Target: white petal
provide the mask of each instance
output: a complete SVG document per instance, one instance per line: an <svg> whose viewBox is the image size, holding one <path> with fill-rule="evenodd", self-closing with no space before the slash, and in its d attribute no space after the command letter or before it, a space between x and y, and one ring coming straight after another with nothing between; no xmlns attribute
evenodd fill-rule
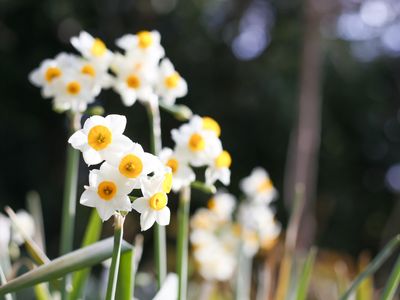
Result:
<svg viewBox="0 0 400 300"><path fill-rule="evenodd" d="M83 145L87 143L87 136L81 131L83 130L80 130L76 132L69 138L68 142L72 145L73 148L81 150L83 146Z"/></svg>
<svg viewBox="0 0 400 300"><path fill-rule="evenodd" d="M91 148L84 150L83 152L83 156L84 160L89 166L91 165L95 165L101 163L103 160L101 156L98 152Z"/></svg>
<svg viewBox="0 0 400 300"><path fill-rule="evenodd" d="M157 212L156 220L158 224L164 226L169 224L170 220L170 210L167 206Z"/></svg>
<svg viewBox="0 0 400 300"><path fill-rule="evenodd" d="M153 211L146 211L142 213L140 218L141 230L144 231L150 228L154 223L156 219L156 213Z"/></svg>
<svg viewBox="0 0 400 300"><path fill-rule="evenodd" d="M133 209L140 213L144 213L142 212L149 210L148 198L142 197L137 199L131 204Z"/></svg>
<svg viewBox="0 0 400 300"><path fill-rule="evenodd" d="M80 204L90 207L96 207L97 205L97 194L92 190L88 189L83 192L80 199Z"/></svg>
<svg viewBox="0 0 400 300"><path fill-rule="evenodd" d="M131 203L128 196L124 195L116 197L111 201L115 210L126 211L131 211L132 207Z"/></svg>
<svg viewBox="0 0 400 300"><path fill-rule="evenodd" d="M121 115L114 114L106 116L106 120L108 120L109 121L111 130L114 134L122 134L124 131L126 127L127 120L125 116Z"/></svg>
<svg viewBox="0 0 400 300"><path fill-rule="evenodd" d="M96 208L101 219L104 221L108 220L115 212L114 208L112 206L106 205L103 204L96 207Z"/></svg>

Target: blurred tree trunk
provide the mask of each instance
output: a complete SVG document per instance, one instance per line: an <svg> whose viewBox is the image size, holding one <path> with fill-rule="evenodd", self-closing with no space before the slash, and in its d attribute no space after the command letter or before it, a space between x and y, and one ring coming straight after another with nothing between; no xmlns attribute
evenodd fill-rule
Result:
<svg viewBox="0 0 400 300"><path fill-rule="evenodd" d="M305 0L304 23L304 32L300 70L300 79L299 94L297 110L297 118L290 139L285 174L284 198L287 207L292 208L293 200L295 196L295 187L299 184L304 185L304 207L299 228L297 244L297 248L307 248L312 244L315 234L315 215L314 217L318 167L318 162L320 142L321 122L321 84L322 80L321 75L321 41L320 30L321 10L320 3L316 0Z"/></svg>

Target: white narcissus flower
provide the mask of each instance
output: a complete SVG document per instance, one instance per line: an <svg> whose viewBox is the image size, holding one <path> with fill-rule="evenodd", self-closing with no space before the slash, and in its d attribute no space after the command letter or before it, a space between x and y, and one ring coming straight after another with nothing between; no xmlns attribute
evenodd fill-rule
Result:
<svg viewBox="0 0 400 300"><path fill-rule="evenodd" d="M230 168L232 161L230 154L226 151L224 149L210 164L205 173L206 183L208 185L212 185L218 180L226 186L230 184L230 179L231 173Z"/></svg>
<svg viewBox="0 0 400 300"><path fill-rule="evenodd" d="M42 96L45 98L53 97L55 95L54 84L56 82L63 77L64 73L67 69L75 67L77 63L77 56L65 53L60 53L53 59L46 59L41 63L39 67L32 71L29 75L29 79L32 84L38 87L42 87Z"/></svg>
<svg viewBox="0 0 400 300"><path fill-rule="evenodd" d="M165 54L164 48L160 44L161 37L158 31L152 30L154 31L140 31L135 35L131 34L127 34L123 36L116 41L117 46L124 50L129 54L138 57L140 60L148 62L157 63Z"/></svg>
<svg viewBox="0 0 400 300"><path fill-rule="evenodd" d="M172 137L176 144L176 151L182 155L182 159L188 161L192 166L198 167L206 165L216 158L218 154L222 152L222 145L215 131L204 126L208 123L204 119L198 116L193 116L189 123L183 125L178 129L174 129L171 131Z"/></svg>
<svg viewBox="0 0 400 300"><path fill-rule="evenodd" d="M18 227L19 227L24 230L24 232L29 238L33 238L33 237L35 233L35 222L33 218L29 213L24 210L20 210L16 212L16 222L18 223ZM11 223L12 235L12 239L17 245L21 245L24 243L24 239L17 228L12 224Z"/></svg>
<svg viewBox="0 0 400 300"><path fill-rule="evenodd" d="M131 211L131 203L128 194L134 189L124 180L122 180L117 170L104 163L98 171L97 169L90 171L89 178L89 186L85 186L85 190L81 196L80 201L81 204L89 207L94 207L96 208L101 219L104 221L108 220L115 212L122 211Z"/></svg>
<svg viewBox="0 0 400 300"><path fill-rule="evenodd" d="M53 105L55 110L63 112L63 111L70 110L74 112L84 112L87 108L87 104L94 102L96 94L94 92L98 92L100 91L93 88L93 81L86 75L76 71L76 70L71 69L65 71L63 76L58 80L54 84L54 94Z"/></svg>
<svg viewBox="0 0 400 300"><path fill-rule="evenodd" d="M132 147L116 155L110 157L107 162L119 171L120 175L134 188L140 188L142 179L145 178L147 179L147 175L157 170L159 166L159 159L155 156L149 153L145 152L140 144L133 143Z"/></svg>
<svg viewBox="0 0 400 300"><path fill-rule="evenodd" d="M236 205L236 201L235 197L231 194L224 192L217 192L208 202L208 206L209 210L213 212L220 220L225 221L230 221L232 217L232 214L234 210Z"/></svg>
<svg viewBox="0 0 400 300"><path fill-rule="evenodd" d="M112 159L116 155L123 152L131 147L133 143L129 138L123 135L126 125L126 117L121 115L109 115L104 118L100 116L93 116L86 120L82 129L77 131L70 137L68 141L72 146L74 148L82 151L85 162L89 165L94 165L108 159Z"/></svg>
<svg viewBox="0 0 400 300"><path fill-rule="evenodd" d="M277 192L273 185L273 184L267 172L261 167L256 167L249 176L245 178L240 182L240 186L242 190L249 199L250 200L259 203L264 203L268 204L276 198Z"/></svg>
<svg viewBox="0 0 400 300"><path fill-rule="evenodd" d="M116 54L111 68L116 75L116 79L114 81L114 90L121 95L124 106L131 106L138 100L144 102L157 100L157 97L154 93L152 86L153 77L156 75L156 69L155 65L139 60L138 58L131 55L122 56L121 54Z"/></svg>
<svg viewBox="0 0 400 300"><path fill-rule="evenodd" d="M165 181L163 176L152 176L154 177L142 181L142 191L143 197L136 199L132 204L132 208L141 214L140 219L141 230L144 231L148 229L156 222L160 225L164 226L169 224L170 220L170 210L167 205L168 203L168 197L165 190Z"/></svg>
<svg viewBox="0 0 400 300"><path fill-rule="evenodd" d="M78 37L72 37L70 41L73 46L81 53L83 57L104 68L108 67L112 59L113 53L109 50L108 50L104 42L100 38L95 38L85 31L81 31Z"/></svg>
<svg viewBox="0 0 400 300"><path fill-rule="evenodd" d="M175 104L176 98L182 97L186 95L188 90L186 82L175 69L169 59L163 59L160 64L159 69L159 74L157 84L157 92L160 96L163 102L168 105L172 105Z"/></svg>
<svg viewBox="0 0 400 300"><path fill-rule="evenodd" d="M181 160L179 153L174 153L172 149L168 148L163 148L159 155L161 162L170 168L172 172L173 177L172 184L172 190L177 193L182 187L189 186L195 179L195 174L185 161Z"/></svg>
<svg viewBox="0 0 400 300"><path fill-rule="evenodd" d="M112 76L108 73L107 68L94 63L89 60L85 59L80 59L78 66L78 71L91 81L92 87L92 91L93 95L97 96L101 91L102 88L106 89L111 87L113 82Z"/></svg>

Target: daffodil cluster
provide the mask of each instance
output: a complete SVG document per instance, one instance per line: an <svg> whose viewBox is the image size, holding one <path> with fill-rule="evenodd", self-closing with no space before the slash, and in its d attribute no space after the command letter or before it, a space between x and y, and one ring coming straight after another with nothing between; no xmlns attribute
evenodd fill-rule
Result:
<svg viewBox="0 0 400 300"><path fill-rule="evenodd" d="M165 52L160 43L160 34L156 31L142 31L134 35L130 33L116 40L117 46L122 49L124 53L110 51L101 39L93 37L88 33L83 31L78 36L70 38L71 44L81 55L61 53L52 59L45 59L29 76L30 81L36 86L41 88L43 98L53 98L53 106L56 111L71 111L77 113L83 113L100 93L102 89L112 88L120 95L124 105L131 106L137 101L158 103L159 99L167 105L173 105L176 99L185 96L187 92L187 86L186 82L175 69L169 59L165 58Z"/></svg>
<svg viewBox="0 0 400 300"><path fill-rule="evenodd" d="M277 192L268 174L263 168L258 167L253 170L251 174L240 182L240 186L245 195L246 199L239 206L237 219L242 229L242 234L244 253L252 257L260 248L268 250L274 245L281 231L281 226L275 219L273 210L269 205L277 196Z"/></svg>
<svg viewBox="0 0 400 300"><path fill-rule="evenodd" d="M226 281L232 278L237 264L236 255L237 257L237 249L239 238L237 227L232 221L232 214L235 208L235 204L236 200L234 196L225 192L219 192L208 201L208 208L201 208L194 214L191 220L191 230L190 238L193 248L193 256L201 276L208 281Z"/></svg>
<svg viewBox="0 0 400 300"><path fill-rule="evenodd" d="M221 133L220 125L213 119L209 117L202 117L195 115L190 119L188 123L184 124L178 129L173 129L171 133L175 144L175 149L165 148L160 152L159 156L162 162L171 168L173 175L173 183L172 190L179 191L182 187L190 185L196 178L195 173L191 167L206 167L205 176L205 181L207 185L213 185L217 180L221 181L224 185L229 185L230 181L230 173L231 157L229 153L222 148L222 144L219 138Z"/></svg>
<svg viewBox="0 0 400 300"><path fill-rule="evenodd" d="M144 151L140 144L134 142L124 135L126 124L126 118L121 115L109 115L105 117L99 116L93 116L87 119L82 129L77 131L68 139L72 147L81 151L85 162L89 165L101 164L100 168L91 170L89 176L89 184L81 196L80 203L86 206L95 207L103 221L108 220L113 214L128 212L133 208L141 214L140 220L141 230L147 230L156 222L161 225L169 225L170 211L167 206L168 200L167 193L171 191L172 179L171 169L162 164L158 157ZM141 190L142 196L131 203L129 195L134 189Z"/></svg>

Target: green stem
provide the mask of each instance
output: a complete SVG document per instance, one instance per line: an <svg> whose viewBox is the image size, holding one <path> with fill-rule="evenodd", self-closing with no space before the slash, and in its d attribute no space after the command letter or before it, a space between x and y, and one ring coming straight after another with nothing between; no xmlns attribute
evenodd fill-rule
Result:
<svg viewBox="0 0 400 300"><path fill-rule="evenodd" d="M236 282L235 299L238 300L243 300L250 299L250 291L252 275L252 257L246 256L243 250L243 243L241 242L239 246L238 253L238 259L237 266Z"/></svg>
<svg viewBox="0 0 400 300"><path fill-rule="evenodd" d="M187 288L188 266L188 241L190 205L190 196L191 192L190 187L184 187L181 191L180 195L180 199L178 211L178 225L177 248L177 271L179 279L178 296L178 300L186 300L187 296Z"/></svg>
<svg viewBox="0 0 400 300"><path fill-rule="evenodd" d="M76 207L79 161L79 152L68 145L67 147L66 168L64 189L64 193L62 213L61 238L60 255L66 254L73 250L73 240L75 216ZM62 299L67 299L67 279L64 278L61 291ZM70 133L74 132L74 121L75 116L71 116L70 119L71 128Z"/></svg>
<svg viewBox="0 0 400 300"><path fill-rule="evenodd" d="M155 224L154 234L155 254L155 261L157 273L157 281L159 290L165 279L167 271L166 240L166 235L165 226L160 226L159 224ZM150 129L150 134L151 138L150 143L151 147L151 151L154 155L158 155L161 150L162 146L161 131L161 124L159 108L157 104L147 103L146 108L148 114Z"/></svg>
<svg viewBox="0 0 400 300"><path fill-rule="evenodd" d="M121 253L121 247L122 243L123 231L124 217L118 214L114 214L114 243L112 257L111 265L110 267L108 280L106 296L105 300L114 300L116 291L118 275L119 266Z"/></svg>

